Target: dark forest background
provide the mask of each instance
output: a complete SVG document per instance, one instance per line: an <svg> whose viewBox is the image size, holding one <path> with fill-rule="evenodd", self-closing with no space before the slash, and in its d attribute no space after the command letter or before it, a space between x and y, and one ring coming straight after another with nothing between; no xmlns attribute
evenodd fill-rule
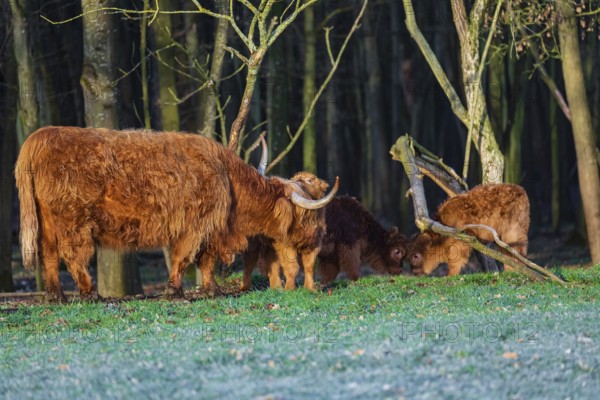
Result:
<svg viewBox="0 0 600 400"><path fill-rule="evenodd" d="M315 109L314 130L309 127L287 156L268 173L288 177L305 168L332 182L339 175L342 193L358 197L379 219L408 233L415 231L411 203L404 196L409 186L400 163L391 160L389 149L399 136L408 133L458 171L462 168L468 131L453 113L450 104L406 27L402 0L371 0L358 30L350 40L339 67ZM506 163L505 180L525 186L532 204L532 236L541 231L561 233L585 244L586 232L578 181L577 162L571 125L560 111L536 67L533 55L513 34L507 17L502 17L483 71L483 85L493 129ZM0 3L0 130L2 137L2 224L12 226L12 231L2 237L3 254L14 254L18 238L18 215L13 170L20 139L28 134L18 110L25 90L37 107L37 126L54 125L86 126L85 95L80 82L84 68L83 18L73 18L82 14L81 0L13 0ZM114 11L111 38L119 128L150 128L198 132L204 128L201 109L210 89L199 89L207 80L215 48L218 20L207 15L186 13L152 15ZM312 21L301 14L268 50L260 70L240 154L256 165L260 154L244 152L256 141L259 133L266 130L272 160L289 144L288 126L293 133L304 117L307 71L314 67L317 88L331 68L325 37L326 27L334 27L330 32L331 47L336 55L363 2L352 0L317 1L311 10ZM458 93L464 99L460 46L449 1L421 0L414 2L416 21ZM581 55L596 144L600 135L600 46L595 14L578 20ZM227 134L238 112L246 77L239 59L226 51L223 61L218 96L223 107L224 133L220 121L213 125L217 141ZM542 56L543 65L563 93L564 87L560 55L550 47L558 40L552 30L541 30L541 38L550 44ZM112 6L126 10L144 10L144 1L118 0L97 2L102 6ZM20 52L28 52L33 61L29 84L18 86L25 71L18 61ZM161 10L195 10L192 0L159 1ZM468 180L471 186L481 182L481 168L476 152L472 152ZM445 194L433 184L426 185L430 209L445 199ZM252 17L248 9L236 5L235 19L244 32ZM491 1L480 39L483 47L496 2ZM234 49L245 49L236 34L228 28L227 44ZM149 115L145 113L143 68L145 61ZM11 2L22 11L20 32L14 28L17 22ZM585 10L594 11L595 2L574 2ZM313 38L315 53L314 64L306 63ZM274 13L283 12L288 2L275 2ZM145 49L141 45L141 27L147 24ZM200 2L210 9L214 2Z"/></svg>

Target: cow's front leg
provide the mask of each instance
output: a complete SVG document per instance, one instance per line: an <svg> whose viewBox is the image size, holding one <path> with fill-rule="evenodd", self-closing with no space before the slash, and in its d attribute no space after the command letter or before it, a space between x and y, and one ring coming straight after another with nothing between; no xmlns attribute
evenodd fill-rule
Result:
<svg viewBox="0 0 600 400"><path fill-rule="evenodd" d="M187 248L183 245L177 244L172 249L172 269L165 290L164 295L169 298L184 298L184 294L182 284L182 278L188 265L193 261L193 248Z"/></svg>
<svg viewBox="0 0 600 400"><path fill-rule="evenodd" d="M295 279L297 275L299 270L297 249L295 248L279 242L275 242L273 245L276 251L277 256L282 267L283 271L286 281L284 289L287 290L292 290L296 288Z"/></svg>
<svg viewBox="0 0 600 400"><path fill-rule="evenodd" d="M203 289L209 292L218 293L220 292L217 284L215 279L214 272L216 260L216 255L207 253L205 253L197 260L198 264L198 269L202 274L202 285Z"/></svg>
<svg viewBox="0 0 600 400"><path fill-rule="evenodd" d="M316 257L318 253L318 249L309 252L305 252L301 254L301 258L304 271L304 287L312 291L315 291L314 282L314 268Z"/></svg>

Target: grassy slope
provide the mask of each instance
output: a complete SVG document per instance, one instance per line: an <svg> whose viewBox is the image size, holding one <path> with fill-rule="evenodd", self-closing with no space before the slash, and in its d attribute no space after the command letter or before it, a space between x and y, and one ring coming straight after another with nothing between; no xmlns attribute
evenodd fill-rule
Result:
<svg viewBox="0 0 600 400"><path fill-rule="evenodd" d="M517 275L470 275L443 279L371 277L317 295L301 290L289 293L270 290L250 293L242 296L192 302L140 301L106 304L73 304L66 306L31 306L0 312L0 398L80 398L87 396L102 398L245 398L269 395L283 398L300 397L344 398L364 397L368 392L391 398L594 398L600 390L600 266L585 270L564 270L565 277L575 283L566 289L552 284L534 284Z"/></svg>

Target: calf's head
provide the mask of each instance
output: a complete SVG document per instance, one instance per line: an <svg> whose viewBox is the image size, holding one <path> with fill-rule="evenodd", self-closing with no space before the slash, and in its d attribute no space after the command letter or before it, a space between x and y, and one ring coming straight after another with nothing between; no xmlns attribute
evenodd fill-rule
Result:
<svg viewBox="0 0 600 400"><path fill-rule="evenodd" d="M304 171L295 174L290 180L299 183L304 191L310 195L313 199L317 199L322 197L325 193L329 186L327 182L319 178L315 175L309 172Z"/></svg>
<svg viewBox="0 0 600 400"><path fill-rule="evenodd" d="M398 275L403 273L403 261L407 251L407 240L405 236L399 232L397 227L393 227L385 233L385 247L382 255L387 266L389 274Z"/></svg>
<svg viewBox="0 0 600 400"><path fill-rule="evenodd" d="M275 218L283 235L288 235L290 240L294 242L307 240L307 238L315 236L315 233L318 229L323 231L320 236L324 235L324 226L323 209L335 196L339 187L339 178L336 178L336 182L330 192L324 196L317 196L313 198L312 193L321 194L316 190L306 189L304 185L300 182L279 178L270 178L280 182L283 186L284 196L278 199L275 205Z"/></svg>
<svg viewBox="0 0 600 400"><path fill-rule="evenodd" d="M437 266L441 261L438 256L438 251L442 251L441 247L439 247L443 241L443 237L440 235L429 231L418 233L412 236L408 244L407 255L407 260L409 263L413 274L418 276L424 274L429 275Z"/></svg>

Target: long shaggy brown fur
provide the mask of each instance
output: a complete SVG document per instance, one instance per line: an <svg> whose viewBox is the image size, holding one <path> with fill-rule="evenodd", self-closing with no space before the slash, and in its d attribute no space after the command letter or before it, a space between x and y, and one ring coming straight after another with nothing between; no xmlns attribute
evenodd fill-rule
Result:
<svg viewBox="0 0 600 400"><path fill-rule="evenodd" d="M402 264L406 252L407 240L405 236L399 233L396 227L386 230L375 219L371 213L354 198L346 196L341 196L336 198L325 207L327 232L323 241L319 255L319 274L322 283L327 284L334 280L340 271L346 272L350 279L355 280L360 277L360 269L361 263L366 263L379 273L384 273L398 274L402 273Z"/></svg>
<svg viewBox="0 0 600 400"><path fill-rule="evenodd" d="M467 192L450 198L439 207L435 219L446 226L457 227L473 224L481 224L489 226L496 230L501 240L508 244L522 255L526 257L528 242L528 232L530 221L530 207L528 198L524 189L520 186L512 184L488 184L477 186ZM449 275L458 275L472 253L472 248L464 242L437 234L431 231L426 231L413 237L409 245L408 259L414 274L430 274L441 263L446 262L449 267ZM466 231L485 243L493 242L493 236L488 230L476 228Z"/></svg>
<svg viewBox="0 0 600 400"><path fill-rule="evenodd" d="M295 288L295 279L301 266L304 270L305 274L304 286L310 290L314 290L314 265L325 231L325 213L323 209L313 215L314 219L311 224L304 227L298 226L297 232L304 232L303 237L298 237L295 246L293 241L279 242L263 236L251 237L249 246L244 255L244 273L241 290L249 290L251 286L251 273L257 265L262 274L269 277L271 288L282 288L281 269L286 279L285 288L289 290ZM299 172L292 177L291 181L300 186L307 197L315 199L322 197L329 186L328 183L309 172Z"/></svg>
<svg viewBox="0 0 600 400"><path fill-rule="evenodd" d="M283 241L289 240L293 243L308 234L297 230L313 225L318 213L294 205L290 200L292 193L303 194L301 186L282 179L266 179L232 152L214 141L197 135L170 132L130 131L69 127L44 127L32 134L22 146L15 170L21 205L22 221L21 231L23 254L26 266L32 266L39 254L43 262L45 283L50 300L63 298L58 278L58 266L60 258L65 261L82 294L89 295L93 289L87 267L95 245L117 249L138 249L171 246L173 267L169 280L167 293L181 294L181 277L187 265L204 252L231 261L231 255L246 249L248 236L261 234Z"/></svg>

